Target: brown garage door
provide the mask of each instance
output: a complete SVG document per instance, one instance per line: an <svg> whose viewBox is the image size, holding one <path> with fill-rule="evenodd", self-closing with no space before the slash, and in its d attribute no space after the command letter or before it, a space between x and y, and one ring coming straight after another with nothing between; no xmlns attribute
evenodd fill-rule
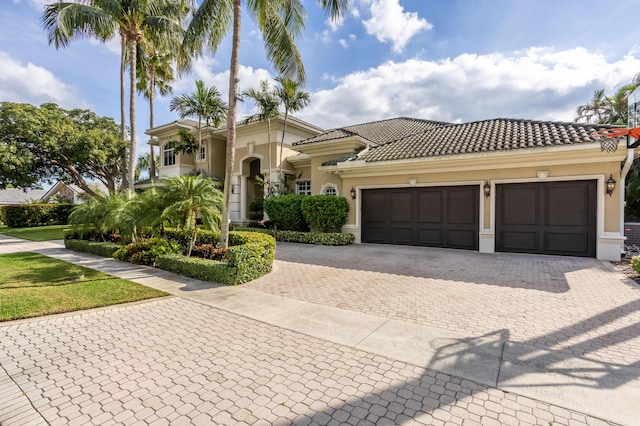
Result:
<svg viewBox="0 0 640 426"><path fill-rule="evenodd" d="M516 252L595 257L596 231L596 181L572 181L568 182L557 182L506 184L496 186L496 251Z"/></svg>
<svg viewBox="0 0 640 426"><path fill-rule="evenodd" d="M474 186L454 187L406 188L393 188L362 190L362 233L361 238L363 242L458 248L478 250L479 227L478 208L479 188Z"/></svg>

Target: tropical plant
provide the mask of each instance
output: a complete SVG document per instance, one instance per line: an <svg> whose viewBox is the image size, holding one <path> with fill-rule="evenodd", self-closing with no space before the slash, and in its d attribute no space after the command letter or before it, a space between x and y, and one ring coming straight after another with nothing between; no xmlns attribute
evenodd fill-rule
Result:
<svg viewBox="0 0 640 426"><path fill-rule="evenodd" d="M139 155L136 163L135 174L135 180L138 181L143 172L148 172L150 178L153 177L151 170L153 169L152 164L159 163L160 159L159 155L155 155L155 159L150 156L152 155L148 152L142 155Z"/></svg>
<svg viewBox="0 0 640 426"><path fill-rule="evenodd" d="M235 155L236 131L236 108L238 89L241 8L242 0L203 0L190 21L183 44L183 65L187 66L185 58L202 53L203 45L215 52L231 27L233 28L229 78L229 97L227 121L226 167L224 183L224 198L220 238L223 248L228 245L230 213L231 188ZM262 35L268 59L272 62L278 73L288 78L296 78L302 82L305 80L304 66L294 40L303 32L306 15L301 0L282 1L278 0L247 0L248 11L255 21ZM348 6L348 0L318 0L324 10L329 13L332 19L338 19Z"/></svg>
<svg viewBox="0 0 640 426"><path fill-rule="evenodd" d="M138 65L137 64L138 82L137 87L139 93L149 100L150 121L149 125L150 129L154 127L155 107L155 95L157 89L161 96L165 96L172 92L172 88L169 83L175 79L172 63L176 57L176 50L179 44L178 40L167 40L168 47L158 47L159 44L148 42L138 44L139 50L137 55ZM149 143L150 151L149 176L154 178L155 174L157 161L154 152L154 145Z"/></svg>
<svg viewBox="0 0 640 426"><path fill-rule="evenodd" d="M226 104L222 101L220 91L214 86L207 88L202 80L196 80L196 91L190 94L184 94L173 98L170 103L170 110L178 112L181 118L194 117L198 117L198 153L202 147L202 120L204 119L207 127L212 123L216 128L226 117L228 108Z"/></svg>
<svg viewBox="0 0 640 426"><path fill-rule="evenodd" d="M283 161L283 150L286 127L289 113L292 113L300 111L310 103L310 93L300 90L301 84L297 81L280 76L275 79L281 85L276 90L277 95L284 108L284 120L282 132L282 137L280 142L279 159L279 170L280 178L283 179L282 165Z"/></svg>
<svg viewBox="0 0 640 426"><path fill-rule="evenodd" d="M581 122L600 124L604 123L605 119L610 115L611 109L608 101L603 89L599 89L594 92L592 100L588 104L580 105L577 109L577 116L575 120L577 122L583 121Z"/></svg>
<svg viewBox="0 0 640 426"><path fill-rule="evenodd" d="M176 140L172 140L168 141L165 145L165 149L174 149L176 153L180 153L194 155L198 152L199 145L192 134L188 131L184 129L179 129L178 134L179 138Z"/></svg>
<svg viewBox="0 0 640 426"><path fill-rule="evenodd" d="M267 172L267 176L271 176L272 163L271 152L271 119L279 115L278 107L279 101L276 91L270 88L267 80L262 80L258 88L252 88L246 89L242 92L242 96L248 97L254 100L255 104L258 109L258 113L248 117L245 121L246 124L253 120L267 121L267 148L268 152L267 156L268 160ZM270 179L266 181L267 185L266 190L267 194L271 192Z"/></svg>
<svg viewBox="0 0 640 426"><path fill-rule="evenodd" d="M125 86L124 82L125 66L125 53L128 47L130 80L129 106L130 122L130 138L127 182L130 196L134 191L134 180L136 153L136 110L137 44L147 39L154 40L183 33L182 21L188 10L188 0L91 0L89 1L65 2L59 1L46 6L42 19L42 23L47 33L49 43L54 44L56 48L65 47L73 40L91 37L105 42L119 33L121 41L121 72L120 76L121 110L121 138L126 139L124 111Z"/></svg>
<svg viewBox="0 0 640 426"><path fill-rule="evenodd" d="M164 186L158 187L164 208L162 212L162 219L166 220L168 224L174 226L190 235L187 257L191 255L197 235L197 223L199 218L204 228L210 230L219 230L223 196L219 189L220 183L201 174L196 176L186 175L164 179Z"/></svg>

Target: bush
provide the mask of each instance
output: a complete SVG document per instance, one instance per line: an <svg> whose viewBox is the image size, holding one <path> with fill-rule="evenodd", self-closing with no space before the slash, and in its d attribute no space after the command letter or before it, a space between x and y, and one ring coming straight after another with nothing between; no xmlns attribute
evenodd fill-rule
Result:
<svg viewBox="0 0 640 426"><path fill-rule="evenodd" d="M640 274L640 256L634 256L631 260L631 265L633 269L636 273Z"/></svg>
<svg viewBox="0 0 640 426"><path fill-rule="evenodd" d="M128 261L134 264L140 264L152 266L154 265L158 256L166 254L176 253L180 252L181 248L176 242L172 241L171 242L161 238L151 238L146 240L138 241L120 247L113 255L116 259L123 261Z"/></svg>
<svg viewBox="0 0 640 426"><path fill-rule="evenodd" d="M114 253L122 247L118 244L114 243L87 241L83 240L65 239L65 247L68 249L79 252L83 252L93 254L104 257L113 257Z"/></svg>
<svg viewBox="0 0 640 426"><path fill-rule="evenodd" d="M67 225L69 215L75 206L68 204L27 204L25 205L19 205L3 206L1 210L2 221L8 226L12 228L32 227L50 225Z"/></svg>
<svg viewBox="0 0 640 426"><path fill-rule="evenodd" d="M169 240L176 241L182 248L182 252L185 254L189 246L190 235L180 230L171 228L166 228L163 233L164 237ZM205 244L216 245L219 241L220 236L218 231L214 231L206 230L198 228L196 239L194 246Z"/></svg>
<svg viewBox="0 0 640 426"><path fill-rule="evenodd" d="M254 197L249 204L248 209L249 214L248 215L250 220L262 220L264 215L264 197Z"/></svg>
<svg viewBox="0 0 640 426"><path fill-rule="evenodd" d="M204 244L194 247L191 255L196 257L214 260L226 261L227 260L226 256L227 250L226 248L219 247L209 244Z"/></svg>
<svg viewBox="0 0 640 426"><path fill-rule="evenodd" d="M308 231L309 228L302 213L301 206L302 200L308 196L289 194L291 195L284 195L267 198L264 202L264 209L273 225L274 228L281 230L304 231Z"/></svg>
<svg viewBox="0 0 640 426"><path fill-rule="evenodd" d="M289 231L284 231L268 229L254 228L235 228L239 231L262 233L273 236L277 241L286 242L292 242L335 246L352 244L355 238L353 234L349 233L320 233Z"/></svg>
<svg viewBox="0 0 640 426"><path fill-rule="evenodd" d="M346 222L349 209L349 205L347 201L344 197L340 197L329 195L316 195L312 196L307 196L302 200L301 205L302 212L306 221L312 229L316 229L322 232L339 232L341 228Z"/></svg>
<svg viewBox="0 0 640 426"><path fill-rule="evenodd" d="M229 235L229 246L227 250L227 263L218 261L199 258L188 258L184 256L172 254L159 256L156 260L158 266L163 269L202 280L218 282L231 285L243 283L257 278L271 271L272 266L275 255L275 239L268 235L246 232L231 231Z"/></svg>

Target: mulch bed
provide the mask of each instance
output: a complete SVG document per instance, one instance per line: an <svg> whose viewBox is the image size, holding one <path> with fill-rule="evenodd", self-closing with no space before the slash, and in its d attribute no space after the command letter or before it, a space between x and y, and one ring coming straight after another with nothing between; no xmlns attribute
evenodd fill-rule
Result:
<svg viewBox="0 0 640 426"><path fill-rule="evenodd" d="M620 262L611 262L617 270L621 271L628 277L635 281L636 283L640 284L640 275L632 268L631 263L631 258L623 257Z"/></svg>

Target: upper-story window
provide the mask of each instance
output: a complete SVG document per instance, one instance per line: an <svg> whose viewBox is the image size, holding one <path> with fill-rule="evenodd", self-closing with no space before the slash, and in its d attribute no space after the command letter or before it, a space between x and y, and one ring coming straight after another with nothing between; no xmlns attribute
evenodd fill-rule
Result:
<svg viewBox="0 0 640 426"><path fill-rule="evenodd" d="M205 146L201 146L199 150L198 159L198 161L204 161L206 158L206 148Z"/></svg>
<svg viewBox="0 0 640 426"><path fill-rule="evenodd" d="M163 149L163 164L164 166L168 166L175 165L176 163L176 156L175 151L172 147L171 149Z"/></svg>
<svg viewBox="0 0 640 426"><path fill-rule="evenodd" d="M332 183L328 183L324 185L323 185L321 189L321 194L326 195L331 195L335 196L339 195L337 185Z"/></svg>
<svg viewBox="0 0 640 426"><path fill-rule="evenodd" d="M299 195L311 195L311 181L309 180L302 180L296 182L296 193Z"/></svg>

